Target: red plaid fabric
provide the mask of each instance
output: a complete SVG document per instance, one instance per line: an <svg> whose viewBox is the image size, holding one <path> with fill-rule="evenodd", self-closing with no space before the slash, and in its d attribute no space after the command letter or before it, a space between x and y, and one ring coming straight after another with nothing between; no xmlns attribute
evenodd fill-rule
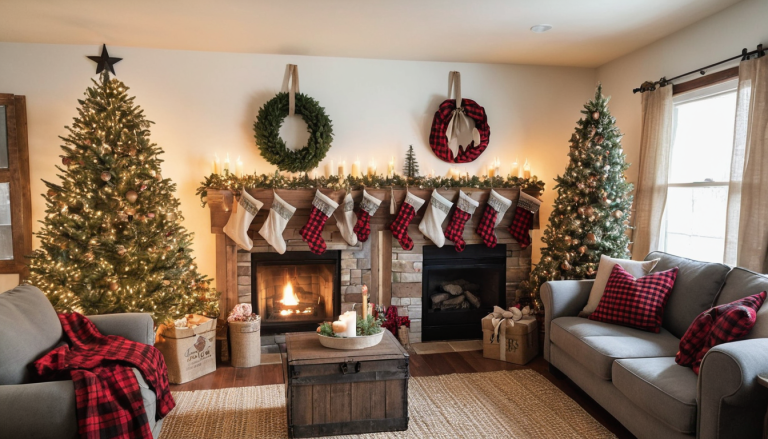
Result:
<svg viewBox="0 0 768 439"><path fill-rule="evenodd" d="M497 238L494 229L496 224L498 213L494 208L487 204L480 221L475 232L482 237L484 243L487 247L494 248L497 244Z"/></svg>
<svg viewBox="0 0 768 439"><path fill-rule="evenodd" d="M382 323L382 327L389 330L393 335L397 336L397 331L400 326L405 326L410 328L410 321L408 316L398 316L397 306L389 306L386 311L385 318L384 322Z"/></svg>
<svg viewBox="0 0 768 439"><path fill-rule="evenodd" d="M703 357L712 347L724 343L742 339L750 332L756 322L756 315L766 298L766 291L740 299L730 303L714 307L700 314L690 326L680 341L680 349L675 358L676 363L682 366L692 367L693 371L698 375Z"/></svg>
<svg viewBox="0 0 768 439"><path fill-rule="evenodd" d="M160 352L154 347L113 335L103 336L91 321L84 316L74 313L57 316L70 343L51 351L32 365L33 370L44 380L72 379L74 383L79 434L81 438L93 439L102 438L142 438L151 439L152 435L137 379L131 368L136 367L157 395L156 419L161 419L176 406L169 388L166 364Z"/></svg>
<svg viewBox="0 0 768 439"><path fill-rule="evenodd" d="M358 219L353 229L353 231L356 235L359 241L363 242L367 241L369 237L371 232L370 223L370 215L366 210L361 209L357 214Z"/></svg>
<svg viewBox="0 0 768 439"><path fill-rule="evenodd" d="M415 213L414 207L407 203L403 203L400 208L397 216L393 223L390 225L390 229L401 246L405 250L413 250L414 244L407 232L408 226L414 217L415 217Z"/></svg>
<svg viewBox="0 0 768 439"><path fill-rule="evenodd" d="M455 209L450 221L444 233L445 237L455 243L455 248L458 253L464 251L466 244L463 238L463 232L467 221L471 218L470 214L457 208Z"/></svg>
<svg viewBox="0 0 768 439"><path fill-rule="evenodd" d="M678 272L678 268L650 274L636 279L630 274L625 271L622 266L616 263L608 279L604 293L596 309L588 318L597 321L631 327L654 333L660 332L664 308L668 300Z"/></svg>
<svg viewBox="0 0 768 439"><path fill-rule="evenodd" d="M448 142L446 134L446 130L456 106L456 99L451 99L445 100L440 106L434 117L429 139L430 145L434 153L443 160L450 163L468 163L476 160L487 147L489 142L490 130L484 108L478 105L475 101L464 98L462 101L462 106L465 115L474 120L476 128L480 135L480 145L474 145L474 141L467 147L460 146L458 155L454 157L453 153L448 146Z"/></svg>
<svg viewBox="0 0 768 439"><path fill-rule="evenodd" d="M322 254L326 251L327 246L322 236L322 231L329 217L316 207L313 206L307 223L301 228L299 232L303 239L309 246L310 251L318 255Z"/></svg>
<svg viewBox="0 0 768 439"><path fill-rule="evenodd" d="M518 242L522 248L528 247L531 243L531 238L529 232L533 227L534 213L526 209L517 206L513 220L508 229L511 234Z"/></svg>

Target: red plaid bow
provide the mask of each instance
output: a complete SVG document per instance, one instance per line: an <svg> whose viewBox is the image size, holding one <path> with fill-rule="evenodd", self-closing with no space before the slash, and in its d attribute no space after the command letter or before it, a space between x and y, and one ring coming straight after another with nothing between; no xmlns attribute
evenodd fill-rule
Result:
<svg viewBox="0 0 768 439"><path fill-rule="evenodd" d="M155 347L113 335L103 336L91 321L84 316L75 313L70 314L59 314L59 319L70 344L56 348L32 364L32 368L42 379L49 380L70 378L74 381L79 434L81 438L93 439L102 438L116 438L125 439L140 438L153 439L137 379L131 367L137 368L157 395L156 419L161 419L176 406L169 388L166 364L161 354Z"/></svg>
<svg viewBox="0 0 768 439"><path fill-rule="evenodd" d="M468 163L476 160L489 144L490 130L484 108L472 100L464 98L462 101L462 107L465 115L474 120L476 128L480 135L480 142L477 146L472 142L465 148L460 145L458 154L455 158L453 153L448 146L448 141L446 133L447 127L451 119L453 112L456 108L456 99L451 99L445 100L440 106L434 117L429 139L430 146L435 154L444 161L451 163Z"/></svg>

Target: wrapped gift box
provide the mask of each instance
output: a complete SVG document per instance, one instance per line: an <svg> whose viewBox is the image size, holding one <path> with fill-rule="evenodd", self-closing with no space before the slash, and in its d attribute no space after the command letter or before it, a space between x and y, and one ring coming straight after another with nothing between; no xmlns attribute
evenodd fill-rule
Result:
<svg viewBox="0 0 768 439"><path fill-rule="evenodd" d="M187 318L188 327L179 328L172 326L160 325L157 331L155 345L163 355L167 365L169 381L175 384L185 383L215 371L216 367L215 353L216 321L200 315L192 315Z"/></svg>
<svg viewBox="0 0 768 439"><path fill-rule="evenodd" d="M533 316L527 316L517 321L510 319L502 319L496 332L492 314L482 319L483 339L483 354L484 358L494 359L522 365L527 363L538 354L538 338L537 321Z"/></svg>

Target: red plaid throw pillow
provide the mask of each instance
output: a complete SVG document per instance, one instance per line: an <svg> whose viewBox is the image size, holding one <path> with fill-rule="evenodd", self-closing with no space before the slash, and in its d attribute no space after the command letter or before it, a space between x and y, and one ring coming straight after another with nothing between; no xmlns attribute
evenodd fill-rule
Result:
<svg viewBox="0 0 768 439"><path fill-rule="evenodd" d="M674 360L680 365L692 367L693 371L698 375L701 362L705 354L716 345L741 339L747 335L755 324L757 312L766 299L766 291L740 299L730 303L714 307L700 314L690 326L680 341L680 349Z"/></svg>
<svg viewBox="0 0 768 439"><path fill-rule="evenodd" d="M620 265L616 264L613 269L608 280L604 293L595 311L588 317L591 320L631 327L650 332L658 333L661 327L664 308L668 300L678 272L678 268L647 275L637 279L623 269Z"/></svg>

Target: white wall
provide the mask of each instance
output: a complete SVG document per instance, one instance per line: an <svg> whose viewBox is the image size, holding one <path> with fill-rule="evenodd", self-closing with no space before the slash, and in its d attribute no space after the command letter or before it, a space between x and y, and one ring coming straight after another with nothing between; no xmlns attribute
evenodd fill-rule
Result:
<svg viewBox="0 0 768 439"><path fill-rule="evenodd" d="M632 90L648 79L654 81L664 76L669 78L736 55L745 47L752 52L760 42L768 48L768 28L765 24L768 19L768 0L745 0L722 11L641 49L604 65L598 69L598 79L602 82L604 92L612 97L610 104L611 110L625 136L622 142L628 161L633 164L627 172L627 178L635 183L637 176L641 122L640 94L633 94ZM738 64L738 60L710 71L732 67ZM692 75L677 82L684 82L699 76Z"/></svg>
<svg viewBox="0 0 768 439"><path fill-rule="evenodd" d="M544 226L554 198L553 177L565 168L569 138L584 102L592 96L596 82L594 69L477 64L397 61L199 52L110 47L110 55L125 58L115 66L119 78L126 83L149 119L155 122L151 138L165 149L163 175L176 181L187 228L196 233L194 248L202 273L215 274L214 242L207 209L202 209L194 193L201 179L211 171L210 163L214 153L242 156L246 171L273 172L274 168L261 159L254 142L252 127L259 108L280 89L285 63L299 64L302 91L319 100L333 121L335 140L326 160L346 159L348 167L357 155L363 164L374 157L381 166L396 154L400 170L407 145L413 144L423 173L433 168L438 173L446 173L450 166L436 158L427 145L431 119L439 103L446 98L448 71L460 70L464 97L475 99L487 109L492 134L489 148L476 163L459 166L464 172L477 173L497 155L507 169L515 158L531 160L534 173L547 183L542 212ZM80 46L0 43L0 91L27 96L33 202L34 231L38 230L44 210L42 179L55 179L55 165L60 163L59 137L76 114L77 101L89 84L96 65L84 57L99 54L98 46ZM540 232L534 233L534 242L539 243ZM539 258L536 244L533 260Z"/></svg>

